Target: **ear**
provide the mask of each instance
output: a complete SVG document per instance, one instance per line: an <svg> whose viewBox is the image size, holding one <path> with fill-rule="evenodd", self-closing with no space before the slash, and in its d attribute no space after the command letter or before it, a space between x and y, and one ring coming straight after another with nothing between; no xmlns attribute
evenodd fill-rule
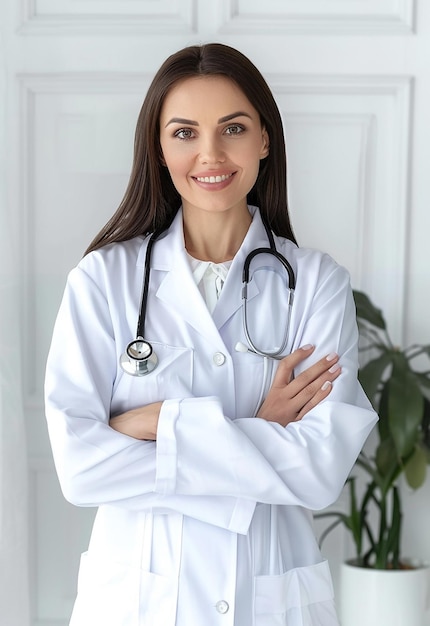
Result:
<svg viewBox="0 0 430 626"><path fill-rule="evenodd" d="M267 157L269 153L269 148L270 144L269 140L269 136L266 129L263 126L262 131L262 145L260 155L260 159L263 159Z"/></svg>

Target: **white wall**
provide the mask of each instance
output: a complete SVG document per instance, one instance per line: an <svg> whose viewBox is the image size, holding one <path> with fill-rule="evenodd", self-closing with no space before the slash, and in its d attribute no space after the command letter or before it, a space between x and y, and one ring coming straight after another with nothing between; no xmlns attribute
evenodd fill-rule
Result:
<svg viewBox="0 0 430 626"><path fill-rule="evenodd" d="M32 614L34 626L64 626L73 601L79 552L85 548L93 512L76 509L63 501L53 469L43 416L42 391L44 365L51 329L68 269L77 262L90 239L116 207L124 190L130 168L135 120L150 78L167 55L186 44L218 40L239 48L255 62L269 80L284 116L288 149L291 213L300 244L325 249L350 270L354 287L366 290L385 311L396 341L430 342L429 248L430 148L430 71L430 6L427 0L306 0L217 0L22 0L2 0L3 35L0 45L5 75L2 103L7 115L7 158L2 164L8 200L0 209L11 227L13 248L22 251L16 261L16 277L21 287L20 324L25 361L22 388L29 453ZM406 499L405 549L430 559L430 541L426 531L430 518L429 486ZM334 571L348 548L342 537L327 544ZM35 350L24 349L35 341Z"/></svg>

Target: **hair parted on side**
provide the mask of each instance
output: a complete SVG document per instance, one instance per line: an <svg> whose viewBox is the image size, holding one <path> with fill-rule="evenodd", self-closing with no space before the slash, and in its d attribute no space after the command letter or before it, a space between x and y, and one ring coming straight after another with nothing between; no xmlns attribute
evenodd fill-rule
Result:
<svg viewBox="0 0 430 626"><path fill-rule="evenodd" d="M105 245L162 230L168 226L181 205L181 199L173 184L167 168L162 164L159 126L160 114L166 96L177 82L192 77L217 75L227 77L237 84L257 111L269 137L269 155L261 161L259 173L255 184L247 198L248 203L259 207L263 218L277 235L285 237L295 242L288 211L286 167L286 153L281 116L271 91L260 72L247 57L232 47L217 42L187 47L173 54L165 60L153 79L145 97L137 122L135 137L133 165L127 189L118 209L87 248L86 254Z"/></svg>

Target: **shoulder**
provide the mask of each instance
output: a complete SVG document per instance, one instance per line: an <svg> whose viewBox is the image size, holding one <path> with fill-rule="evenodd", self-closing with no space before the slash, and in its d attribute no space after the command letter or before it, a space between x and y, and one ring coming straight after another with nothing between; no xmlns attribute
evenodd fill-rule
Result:
<svg viewBox="0 0 430 626"><path fill-rule="evenodd" d="M137 263L142 246L145 239L142 235L126 241L112 243L87 254L80 262L78 266L81 270L90 272L95 269L103 267L115 266L119 263Z"/></svg>
<svg viewBox="0 0 430 626"><path fill-rule="evenodd" d="M77 266L72 270L71 274L76 273L83 273L94 279L99 278L104 275L116 275L123 272L126 268L130 268L137 265L143 245L146 240L142 235L129 240L110 244L91 252L81 259Z"/></svg>
<svg viewBox="0 0 430 626"><path fill-rule="evenodd" d="M110 291L113 285L119 286L131 274L143 255L142 251L145 246L146 238L140 236L127 241L110 244L91 252L83 257L77 265L68 274L66 287L69 290L82 292L86 290L105 292Z"/></svg>
<svg viewBox="0 0 430 626"><path fill-rule="evenodd" d="M349 273L347 269L339 264L328 254L319 250L310 248L299 247L288 239L282 238L277 238L279 249L291 264L298 279L304 277L308 281L315 281L319 282L335 274L340 279L349 282Z"/></svg>

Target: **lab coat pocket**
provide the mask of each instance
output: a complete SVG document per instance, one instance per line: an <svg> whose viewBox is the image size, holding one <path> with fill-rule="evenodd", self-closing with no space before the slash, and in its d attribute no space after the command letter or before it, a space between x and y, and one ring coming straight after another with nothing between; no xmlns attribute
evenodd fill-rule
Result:
<svg viewBox="0 0 430 626"><path fill-rule="evenodd" d="M154 626L159 624L165 626L175 626L176 617L177 591L178 582L173 578L159 575L149 572L141 572L140 599L140 615L139 626Z"/></svg>
<svg viewBox="0 0 430 626"><path fill-rule="evenodd" d="M339 626L334 605L334 595L328 563L324 561L315 565L293 569L281 575L257 576L254 580L254 626Z"/></svg>
<svg viewBox="0 0 430 626"><path fill-rule="evenodd" d="M98 623L104 626L140 626L139 619L139 594L140 572L139 568L99 557L95 558L89 551L81 555L81 561L78 580L78 593L69 626L93 626Z"/></svg>
<svg viewBox="0 0 430 626"><path fill-rule="evenodd" d="M147 375L139 377L131 376L122 372L114 393L115 401L119 403L122 411L127 409L131 403L135 406L143 405L169 399L188 397L192 396L193 364L193 350L189 348L173 346L157 342L150 342L157 357L158 363L155 369Z"/></svg>

